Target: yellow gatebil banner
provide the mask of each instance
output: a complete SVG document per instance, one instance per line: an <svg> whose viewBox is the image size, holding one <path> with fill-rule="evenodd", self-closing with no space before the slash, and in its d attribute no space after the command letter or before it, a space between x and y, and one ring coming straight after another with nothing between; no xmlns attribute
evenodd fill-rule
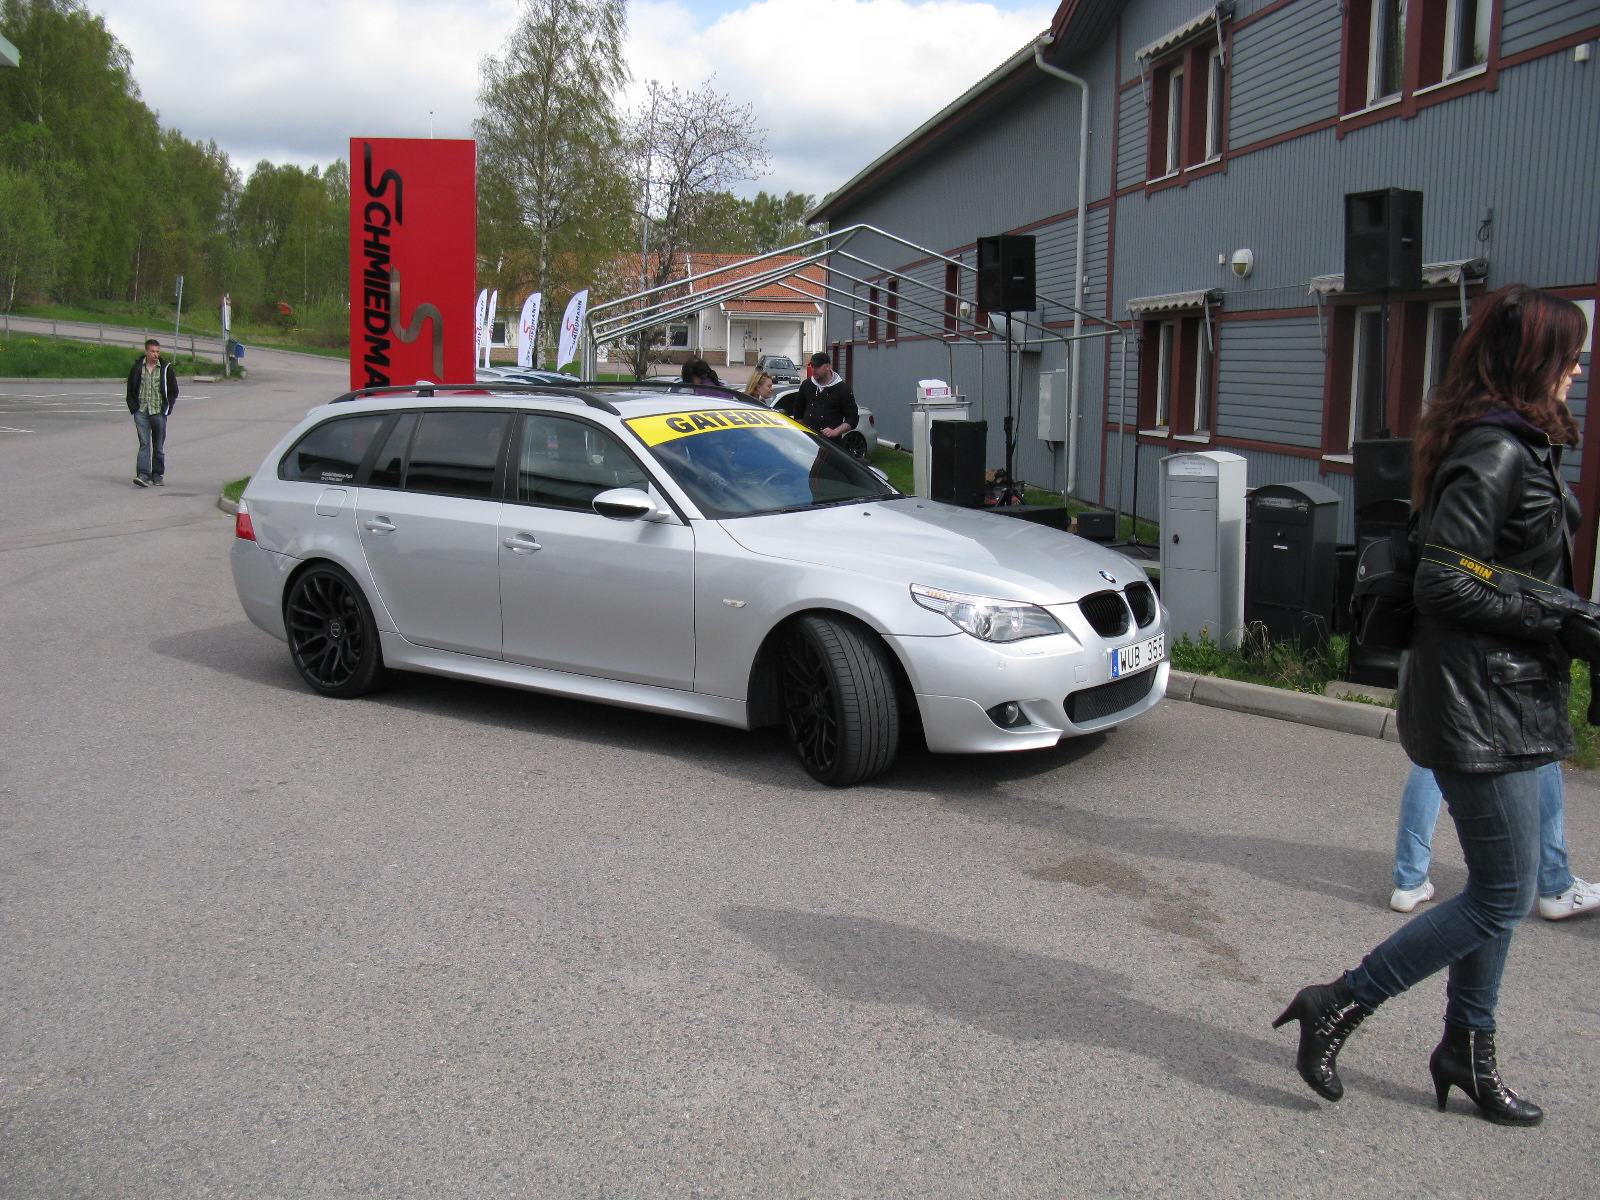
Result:
<svg viewBox="0 0 1600 1200"><path fill-rule="evenodd" d="M625 422L648 447L699 433L729 429L773 427L805 430L803 426L776 411L748 408L682 412L629 419Z"/></svg>

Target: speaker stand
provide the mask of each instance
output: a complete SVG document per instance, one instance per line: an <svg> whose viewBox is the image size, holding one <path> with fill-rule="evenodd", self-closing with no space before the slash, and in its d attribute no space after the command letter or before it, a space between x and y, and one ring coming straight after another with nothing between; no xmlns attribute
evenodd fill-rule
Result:
<svg viewBox="0 0 1600 1200"><path fill-rule="evenodd" d="M1023 492L1016 484L1014 477L1014 453L1015 449L1013 398L1013 341L1011 312L1005 313L1006 351L1004 363L1006 379L1006 402L1003 426L1005 484L996 502L1001 507L1022 503Z"/></svg>

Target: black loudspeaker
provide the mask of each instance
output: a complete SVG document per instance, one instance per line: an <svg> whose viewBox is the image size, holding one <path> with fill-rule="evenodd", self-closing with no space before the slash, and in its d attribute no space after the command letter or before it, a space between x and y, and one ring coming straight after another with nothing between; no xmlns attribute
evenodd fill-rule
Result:
<svg viewBox="0 0 1600 1200"><path fill-rule="evenodd" d="M1008 235L979 238L977 245L977 275L976 306L979 311L993 313L1032 311L1036 306L1035 238L1030 235Z"/></svg>
<svg viewBox="0 0 1600 1200"><path fill-rule="evenodd" d="M1345 293L1352 293L1388 289L1415 290L1422 286L1422 246L1423 192L1391 188L1345 194Z"/></svg>
<svg viewBox="0 0 1600 1200"><path fill-rule="evenodd" d="M1359 440L1353 443L1355 510L1358 516L1380 502L1397 500L1410 502L1412 487L1412 440L1407 438Z"/></svg>
<svg viewBox="0 0 1600 1200"><path fill-rule="evenodd" d="M964 507L982 507L985 495L985 460L987 421L957 421L935 420L931 422L930 491L932 499Z"/></svg>

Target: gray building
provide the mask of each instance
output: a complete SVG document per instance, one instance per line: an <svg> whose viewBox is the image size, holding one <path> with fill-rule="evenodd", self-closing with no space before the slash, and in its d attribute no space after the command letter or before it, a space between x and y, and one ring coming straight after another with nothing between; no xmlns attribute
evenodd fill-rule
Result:
<svg viewBox="0 0 1600 1200"><path fill-rule="evenodd" d="M909 406L918 378L950 378L990 423L989 462L999 464L1008 356L1018 405L1018 475L1030 483L1154 517L1159 458L1185 449L1227 449L1248 458L1250 485L1313 479L1339 491L1346 539L1352 523L1351 441L1386 431L1409 435L1476 295L1521 280L1579 301L1594 320L1600 248L1600 0L1234 0L1196 11L1195 0L1064 0L1045 39L1026 47L831 195L812 216L836 232L862 223L927 249L861 234L850 247L888 272L841 262L828 334L842 368L889 437L909 437ZM1346 291L1343 276L1344 194L1390 186L1424 193L1423 288L1390 296L1386 334L1381 294ZM978 237L1015 232L1036 237L1039 304L1011 357L973 304L973 265ZM1593 579L1600 489L1600 438L1588 438L1567 465L1586 512L1580 570ZM1582 424L1591 362L1587 352L1570 403ZM1095 319L1077 320L1068 307L1077 294Z"/></svg>

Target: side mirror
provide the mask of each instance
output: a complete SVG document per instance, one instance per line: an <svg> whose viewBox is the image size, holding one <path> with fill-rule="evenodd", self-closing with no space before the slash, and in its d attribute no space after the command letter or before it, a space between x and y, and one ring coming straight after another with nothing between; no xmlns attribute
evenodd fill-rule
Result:
<svg viewBox="0 0 1600 1200"><path fill-rule="evenodd" d="M890 484L889 478L886 472L875 466L870 464L865 464L871 472L885 484Z"/></svg>
<svg viewBox="0 0 1600 1200"><path fill-rule="evenodd" d="M613 488L600 493L593 498L592 507L598 514L613 520L642 520L656 515L657 511L654 501L644 491L633 488Z"/></svg>

